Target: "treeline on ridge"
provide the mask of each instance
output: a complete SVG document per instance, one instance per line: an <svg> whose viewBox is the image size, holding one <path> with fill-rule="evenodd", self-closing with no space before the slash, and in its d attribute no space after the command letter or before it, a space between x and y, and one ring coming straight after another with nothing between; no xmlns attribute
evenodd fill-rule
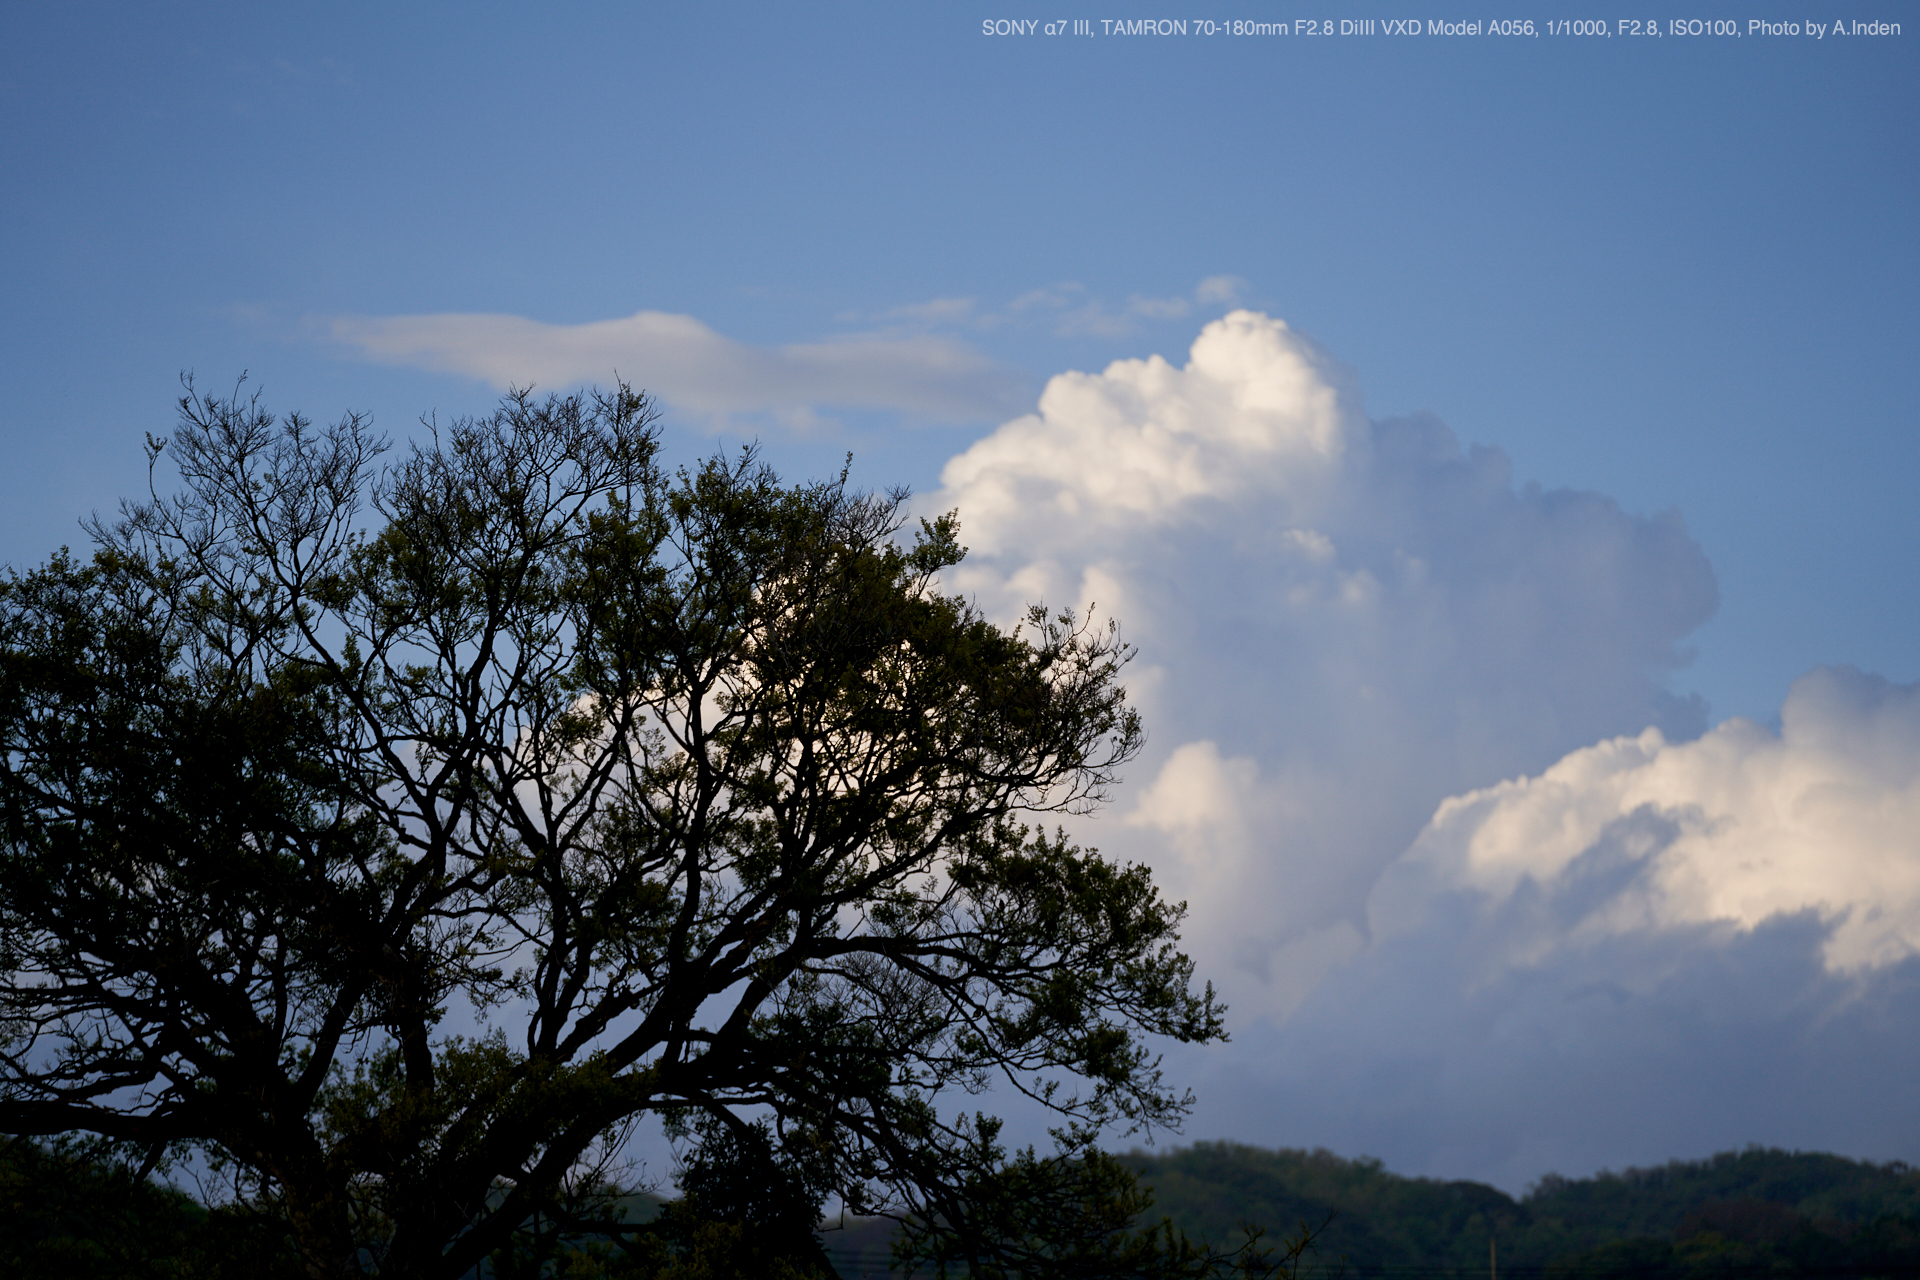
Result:
<svg viewBox="0 0 1920 1280"><path fill-rule="evenodd" d="M1326 1222L1313 1269L1350 1277L1459 1276L1550 1277L1920 1276L1920 1172L1899 1163L1880 1165L1833 1156L1759 1148L1580 1179L1546 1176L1518 1200L1484 1183L1402 1177L1370 1158L1344 1159L1326 1151L1271 1151L1230 1143L1201 1143L1162 1152L1136 1150L1122 1158L1154 1192L1154 1209L1194 1234L1219 1236L1245 1220L1276 1228Z"/></svg>
<svg viewBox="0 0 1920 1280"><path fill-rule="evenodd" d="M1362 1278L1487 1276L1573 1280L1577 1277L1920 1276L1920 1169L1760 1148L1579 1179L1547 1176L1518 1199L1484 1183L1401 1177L1370 1158L1206 1142L1178 1149L1130 1152L1120 1158L1154 1193L1153 1217L1164 1215L1196 1238L1232 1238L1244 1222L1278 1230L1325 1224L1304 1274ZM281 1228L261 1217L205 1208L190 1196L75 1147L0 1138L0 1272L11 1275L59 1275L84 1280L291 1275L300 1271ZM885 1277L890 1250L884 1222L827 1222L820 1237L828 1257L844 1280ZM540 1274L593 1275L590 1255L563 1248Z"/></svg>

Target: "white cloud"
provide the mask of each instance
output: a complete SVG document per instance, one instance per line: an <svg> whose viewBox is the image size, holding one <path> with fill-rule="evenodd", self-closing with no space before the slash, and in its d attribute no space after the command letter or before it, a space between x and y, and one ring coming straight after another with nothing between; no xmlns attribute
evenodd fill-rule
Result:
<svg viewBox="0 0 1920 1280"><path fill-rule="evenodd" d="M1515 487L1497 449L1464 450L1436 419L1369 422L1351 374L1281 322L1243 310L1204 327L1184 367L1156 357L1053 378L1033 414L1009 422L949 463L929 507L960 509L963 540L975 550L953 582L1006 616L1024 599L1098 606L1118 617L1143 653L1141 700L1156 747L1097 842L1155 862L1171 892L1191 903L1196 956L1244 1014L1284 1014L1362 934L1368 892L1446 796L1543 767L1574 747L1655 724L1680 737L1703 728L1698 708L1664 692L1664 675L1682 660L1674 645L1715 608L1712 572L1676 516L1633 517L1599 495Z"/></svg>
<svg viewBox="0 0 1920 1280"><path fill-rule="evenodd" d="M1544 954L1620 936L1700 925L1749 930L1778 917L1810 913L1828 930L1821 951L1827 969L1842 974L1897 964L1920 951L1920 686L1897 687L1849 668L1828 668L1801 677L1783 705L1779 736L1745 720L1729 720L1693 743L1673 744L1654 729L1573 752L1539 775L1505 782L1445 801L1412 849L1375 889L1368 913L1376 940L1423 929L1434 902L1455 894L1470 894L1477 914L1497 918L1504 965L1530 965Z"/></svg>
<svg viewBox="0 0 1920 1280"><path fill-rule="evenodd" d="M675 406L701 413L792 412L823 405L891 409L956 421L998 416L1015 400L1024 379L956 340L932 335L872 336L765 349L733 341L687 315L642 311L624 318L577 325L555 325L501 313L336 318L327 325L332 338L379 362L467 375L500 387L533 383L550 389L610 379L617 371Z"/></svg>
<svg viewBox="0 0 1920 1280"><path fill-rule="evenodd" d="M1195 500L1308 501L1327 486L1329 470L1366 426L1335 367L1280 323L1243 311L1205 327L1186 369L1176 368L1159 356L1116 362L1101 374L1065 373L1049 381L1036 413L1011 421L946 465L943 495L960 504L970 540L990 555L1042 536L1049 547L1100 545L1123 523L1167 524L1188 515Z"/></svg>

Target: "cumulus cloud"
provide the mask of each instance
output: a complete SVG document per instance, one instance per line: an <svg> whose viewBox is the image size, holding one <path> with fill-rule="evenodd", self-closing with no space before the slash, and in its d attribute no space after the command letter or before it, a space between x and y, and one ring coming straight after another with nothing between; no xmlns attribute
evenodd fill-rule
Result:
<svg viewBox="0 0 1920 1280"><path fill-rule="evenodd" d="M767 348L736 342L687 315L642 311L623 318L576 325L555 325L506 314L452 314L336 318L327 324L331 338L378 362L466 375L502 387L532 383L553 388L609 379L616 371L637 377L651 392L684 409L711 414L802 411L815 406L893 409L940 419L972 420L1004 414L1022 390L1023 378L956 340L932 335L878 336Z"/></svg>
<svg viewBox="0 0 1920 1280"><path fill-rule="evenodd" d="M1233 1006L1234 1044L1171 1053L1169 1068L1201 1095L1190 1134L1378 1155L1407 1173L1485 1178L1517 1191L1550 1169L1574 1174L1764 1143L1912 1160L1920 1145L1920 785L1920 690L1840 667L1805 675L1787 695L1777 732L1737 719L1707 730L1703 707L1668 690L1688 636L1717 606L1714 575L1677 514L1634 515L1600 494L1517 485L1499 449L1462 444L1434 417L1370 420L1352 374L1282 322L1243 310L1204 327L1183 365L1156 356L1051 379L1037 405L950 461L930 509L958 508L971 554L953 581L1003 618L1034 598L1113 614L1142 652L1131 685L1154 738L1131 783L1080 835L1110 853L1152 864L1161 883L1191 906L1186 945Z"/></svg>
<svg viewBox="0 0 1920 1280"><path fill-rule="evenodd" d="M1704 728L1701 708L1665 691L1665 676L1685 659L1676 644L1716 607L1713 573L1676 514L1637 517L1597 494L1516 487L1498 449L1464 448L1436 418L1369 421L1352 375L1283 322L1241 310L1205 327L1182 366L1156 356L1051 379L1034 413L1009 422L949 463L930 506L958 508L971 554L954 583L1008 616L1022 599L1088 605L1118 617L1143 654L1135 682L1156 747L1097 840L1155 863L1171 891L1193 906L1195 952L1244 1013L1283 1014L1361 943L1368 892L1445 797L1543 767L1573 748L1651 725L1680 738Z"/></svg>
<svg viewBox="0 0 1920 1280"><path fill-rule="evenodd" d="M1577 1173L1763 1143L1911 1160L1920 1135L1920 917L1920 689L1837 667L1804 675L1784 702L1779 733L1733 719L1693 742L1673 743L1654 730L1577 750L1540 773L1450 798L1369 895L1369 940L1317 985L1288 1021L1249 1025L1230 1052L1190 1055L1183 1063L1208 1100L1199 1122L1381 1155L1406 1172L1481 1176L1515 1189L1551 1169Z"/></svg>

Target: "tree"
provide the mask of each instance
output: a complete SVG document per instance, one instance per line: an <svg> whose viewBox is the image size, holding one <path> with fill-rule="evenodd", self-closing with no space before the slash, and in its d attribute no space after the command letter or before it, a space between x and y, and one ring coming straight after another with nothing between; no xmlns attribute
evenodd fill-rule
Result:
<svg viewBox="0 0 1920 1280"><path fill-rule="evenodd" d="M705 1280L709 1277L752 1276L778 1280L813 1280L834 1274L819 1237L823 1204L829 1191L821 1162L781 1150L764 1122L740 1127L705 1115L698 1120L703 1140L681 1176L682 1199L665 1205L654 1245L661 1275L678 1280Z"/></svg>
<svg viewBox="0 0 1920 1280"><path fill-rule="evenodd" d="M543 400L513 392L490 417L436 426L395 464L361 416L324 429L243 398L202 395L188 382L172 440L149 439L149 464L176 466L181 487L91 523L92 557L61 556L0 583L0 1030L5 1033L0 1132L100 1134L150 1168L177 1155L227 1176L232 1197L283 1217L312 1276L461 1277L540 1213L641 1246L647 1232L596 1214L596 1173L639 1117L657 1113L740 1144L757 1131L854 1209L910 1218L970 1268L994 1267L1002 1239L978 1220L985 1187L1080 1170L1098 1133L1176 1125L1188 1098L1165 1083L1147 1038L1222 1039L1222 1009L1175 946L1183 909L1160 899L1145 869L1115 864L1034 823L1092 808L1143 739L1118 678L1130 653L1112 629L1035 607L1014 631L994 626L936 582L964 554L952 516L925 522L903 546L904 495L860 495L839 480L785 487L752 453L669 474L658 462L654 409L633 390ZM1059 1160L1008 1162L985 1124L952 1106L991 1085L1026 1093L1058 1118Z"/></svg>

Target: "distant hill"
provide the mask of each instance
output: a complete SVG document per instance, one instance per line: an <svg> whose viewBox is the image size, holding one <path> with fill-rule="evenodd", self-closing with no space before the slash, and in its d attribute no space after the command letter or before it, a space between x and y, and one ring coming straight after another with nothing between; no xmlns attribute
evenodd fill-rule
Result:
<svg viewBox="0 0 1920 1280"><path fill-rule="evenodd" d="M1548 1177L1518 1200L1482 1183L1401 1177L1371 1159L1344 1159L1327 1152L1271 1151L1227 1143L1204 1143L1165 1152L1135 1151L1123 1158L1155 1192L1155 1210L1193 1234L1223 1241L1245 1220L1277 1231L1330 1221L1321 1237L1315 1270L1355 1277L1487 1277L1496 1252L1500 1276L1541 1276L1920 1276L1920 1173L1902 1164L1876 1165L1833 1156L1758 1149L1580 1179Z"/></svg>

